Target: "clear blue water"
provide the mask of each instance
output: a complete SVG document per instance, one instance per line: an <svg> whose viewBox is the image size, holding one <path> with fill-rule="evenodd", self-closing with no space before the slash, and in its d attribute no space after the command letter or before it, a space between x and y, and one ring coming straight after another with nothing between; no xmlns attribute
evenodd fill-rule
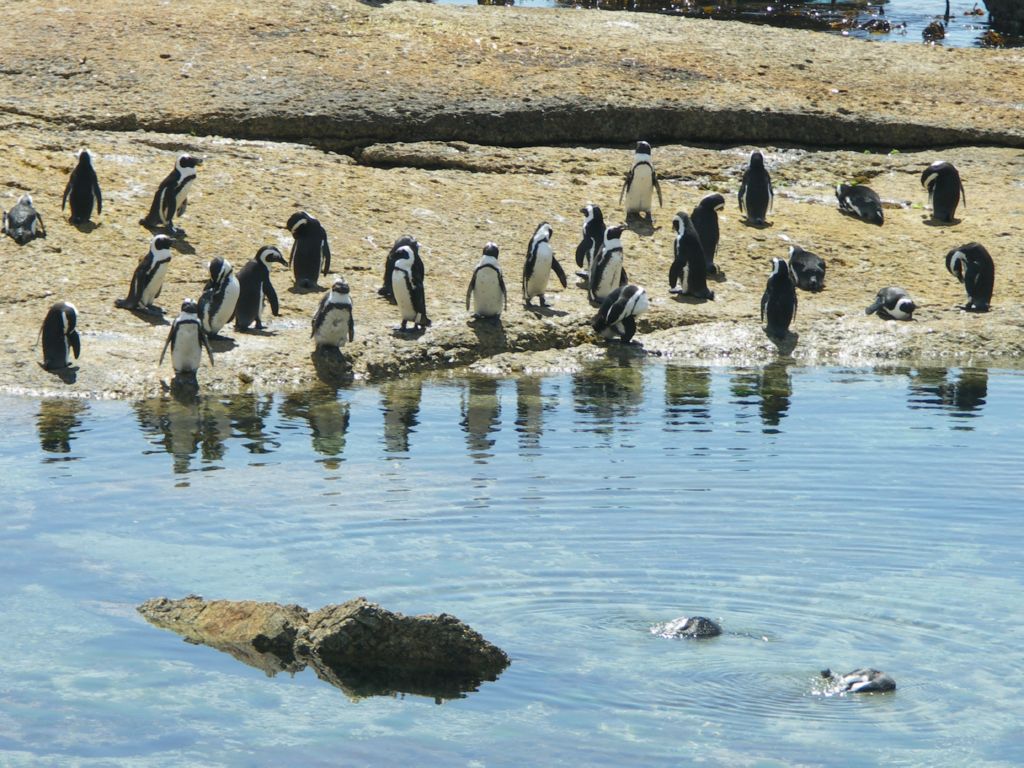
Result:
<svg viewBox="0 0 1024 768"><path fill-rule="evenodd" d="M770 366L762 370L706 369L611 357L576 375L498 380L483 377L416 380L307 396L212 398L185 407L169 400L128 403L3 398L0 627L0 766L671 765L1020 765L1024 760L1020 671L1024 666L1024 529L1020 521L1024 448L1024 373L1007 371L898 369L879 371ZM145 624L133 607L149 597L186 595L295 602L314 608L361 594L398 612L452 612L509 652L514 662L498 680L444 705L418 695L350 700L308 672L270 678L230 657ZM843 671L866 665L884 669L899 683L893 695L828 697L816 692L819 668ZM708 641L668 641L649 632L657 622L697 613L717 619L727 633Z"/></svg>

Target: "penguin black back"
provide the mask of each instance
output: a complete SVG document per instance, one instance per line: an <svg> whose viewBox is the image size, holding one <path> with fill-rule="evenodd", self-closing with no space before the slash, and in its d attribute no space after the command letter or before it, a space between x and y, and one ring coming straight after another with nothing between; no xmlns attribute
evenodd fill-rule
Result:
<svg viewBox="0 0 1024 768"><path fill-rule="evenodd" d="M966 197L959 172L953 164L945 161L936 161L926 168L921 177L921 185L927 189L934 220L946 223L953 223L957 208L962 198L966 208Z"/></svg>
<svg viewBox="0 0 1024 768"><path fill-rule="evenodd" d="M34 207L30 193L24 193L10 210L3 213L1 233L9 235L20 246L37 237L46 238L46 231L41 217Z"/></svg>
<svg viewBox="0 0 1024 768"><path fill-rule="evenodd" d="M588 276L592 261L596 258L602 246L606 228L600 206L589 203L579 210L584 216L581 240L577 247L575 255L577 267L588 270L579 276Z"/></svg>
<svg viewBox="0 0 1024 768"><path fill-rule="evenodd" d="M779 258L772 258L772 271L768 279L765 291L761 300L761 319L763 323L767 318L766 331L768 335L780 339L784 338L796 313L798 300L796 293L795 281L789 267L785 261Z"/></svg>
<svg viewBox="0 0 1024 768"><path fill-rule="evenodd" d="M44 319L40 332L43 348L43 360L42 367L47 370L58 370L66 368L70 365L70 356L72 351L76 359L80 356L81 350L80 337L77 331L77 313L75 307L69 302L60 301L53 304L49 309Z"/></svg>
<svg viewBox="0 0 1024 768"><path fill-rule="evenodd" d="M701 242L705 257L707 275L716 275L718 270L714 260L716 255L720 234L718 212L724 209L725 199L721 194L713 193L701 199L691 214L691 219Z"/></svg>
<svg viewBox="0 0 1024 768"><path fill-rule="evenodd" d="M756 225L765 225L767 213L772 210L774 194L769 172L765 166L763 156L760 151L755 150L751 154L748 166L744 170L738 195L740 211L746 214L747 221Z"/></svg>
<svg viewBox="0 0 1024 768"><path fill-rule="evenodd" d="M202 159L183 153L176 160L175 167L162 181L156 191L148 213L139 223L148 228L166 227L172 234L184 234L173 225L173 217L182 215L186 209L189 191L197 175L197 167L203 163Z"/></svg>
<svg viewBox="0 0 1024 768"><path fill-rule="evenodd" d="M677 234L674 240L674 256L669 275L670 288L674 289L680 283L679 293L706 299L714 300L714 294L707 286L706 258L700 238L688 214L680 210L673 219L673 229Z"/></svg>
<svg viewBox="0 0 1024 768"><path fill-rule="evenodd" d="M270 305L273 316L280 315L278 298L270 280L270 263L286 264L285 260L278 249L272 246L265 246L259 249L255 257L244 265L238 273L239 295L235 311L235 330L244 331L254 324L257 331L264 328L261 318L264 297Z"/></svg>
<svg viewBox="0 0 1024 768"><path fill-rule="evenodd" d="M291 232L293 239L289 262L293 272L296 287L303 289L317 289L318 274L326 275L330 272L331 256L326 231L318 220L303 210L292 215L286 223L286 228Z"/></svg>
<svg viewBox="0 0 1024 768"><path fill-rule="evenodd" d="M948 252L945 259L947 270L963 283L968 296L968 301L964 308L965 310L983 312L990 308L994 285L994 263L992 257L984 246L976 242L971 242Z"/></svg>
<svg viewBox="0 0 1024 768"><path fill-rule="evenodd" d="M840 184L836 188L836 195L840 211L858 218L863 221L880 226L884 224L884 215L881 200L878 194L868 186L858 184L854 185Z"/></svg>
<svg viewBox="0 0 1024 768"><path fill-rule="evenodd" d="M78 161L70 176L64 191L62 205L62 211L70 200L71 209L70 224L77 225L90 221L94 205L98 214L102 214L102 196L97 176L93 166L91 156L87 149L82 149L78 155Z"/></svg>

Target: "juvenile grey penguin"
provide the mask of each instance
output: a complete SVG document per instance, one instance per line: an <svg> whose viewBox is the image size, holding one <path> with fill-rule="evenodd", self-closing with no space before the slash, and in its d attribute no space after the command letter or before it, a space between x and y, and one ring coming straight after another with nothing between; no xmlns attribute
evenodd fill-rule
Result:
<svg viewBox="0 0 1024 768"><path fill-rule="evenodd" d="M649 219L651 215L653 193L657 192L659 206L663 205L660 187L652 161L651 145L645 141L638 141L636 147L632 166L625 178L619 200L620 205L625 200L625 210L627 219L635 215L646 214Z"/></svg>
<svg viewBox="0 0 1024 768"><path fill-rule="evenodd" d="M2 233L10 236L18 245L22 245L37 237L46 238L46 231L41 216L34 208L32 199L30 194L24 193L10 210L3 213L2 228Z"/></svg>
<svg viewBox="0 0 1024 768"><path fill-rule="evenodd" d="M873 303L866 308L865 315L877 314L884 319L901 320L913 320L912 316L917 307L907 291L901 287L889 286L879 290Z"/></svg>
<svg viewBox="0 0 1024 768"><path fill-rule="evenodd" d="M766 331L769 336L781 339L787 335L789 327L796 313L798 303L794 276L786 262L779 258L772 258L772 271L767 281L766 289L761 300L761 322L767 318Z"/></svg>
<svg viewBox="0 0 1024 768"><path fill-rule="evenodd" d="M584 216L581 241L577 246L575 256L577 267L582 269L575 274L580 277L589 278L592 265L602 247L606 228L601 210L599 206L589 203L579 210Z"/></svg>
<svg viewBox="0 0 1024 768"><path fill-rule="evenodd" d="M411 246L403 245L397 249L391 276L391 284L392 292L401 314L401 331L405 331L408 322L412 322L416 331L430 326L431 322L426 313L424 281L423 276L417 277L415 265L416 256Z"/></svg>
<svg viewBox="0 0 1024 768"><path fill-rule="evenodd" d="M234 317L240 292L240 284L229 261L217 256L208 265L210 277L198 302L199 312L204 332L211 338L217 337L221 329Z"/></svg>
<svg viewBox="0 0 1024 768"><path fill-rule="evenodd" d="M133 274L127 298L115 300L115 305L120 308L140 311L153 315L162 315L165 311L154 304L162 289L171 256L172 239L166 235L159 234L151 238L149 250L140 260Z"/></svg>
<svg viewBox="0 0 1024 768"><path fill-rule="evenodd" d="M860 184L851 185L843 184L838 184L836 188L836 195L840 211L866 222L880 226L884 224L884 214L881 200L878 194L868 186Z"/></svg>
<svg viewBox="0 0 1024 768"><path fill-rule="evenodd" d="M98 214L102 214L102 196L97 176L92 163L91 155L87 149L82 149L78 154L78 161L76 166L72 171L63 194L62 212L70 199L71 209L70 223L76 225L89 221L95 205Z"/></svg>
<svg viewBox="0 0 1024 768"><path fill-rule="evenodd" d="M674 257L669 273L669 282L672 292L710 300L714 300L714 293L707 287L706 260L700 237L688 214L680 210L673 219L673 230L677 233L674 242Z"/></svg>
<svg viewBox="0 0 1024 768"><path fill-rule="evenodd" d="M830 682L830 693L866 693L889 692L896 689L896 682L888 674L872 668L860 668L844 675L837 675L826 669L820 672L821 677Z"/></svg>
<svg viewBox="0 0 1024 768"><path fill-rule="evenodd" d="M183 215L186 209L189 191L196 178L198 166L202 164L202 159L183 153L177 159L174 168L160 184L155 194L148 215L140 220L140 224L150 229L164 227L172 234L183 235L184 231L174 227L173 220L175 216Z"/></svg>
<svg viewBox="0 0 1024 768"><path fill-rule="evenodd" d="M816 254L805 250L799 246L791 246L789 250L789 266L795 278L800 289L812 292L818 292L824 289L825 285L826 262Z"/></svg>
<svg viewBox="0 0 1024 768"><path fill-rule="evenodd" d="M702 198L694 209L690 216L701 242L705 257L707 275L716 275L719 271L714 261L717 251L720 233L718 213L724 209L725 199L721 194L713 193Z"/></svg>
<svg viewBox="0 0 1024 768"><path fill-rule="evenodd" d="M763 154L756 150L751 153L749 164L744 171L738 195L740 211L746 214L747 221L755 225L765 225L767 213L772 210L774 194L769 172L765 167Z"/></svg>
<svg viewBox="0 0 1024 768"><path fill-rule="evenodd" d="M628 283L628 278L623 264L624 256L621 237L625 229L625 225L617 225L611 227L607 227L604 234L602 246L591 263L591 268L588 284L588 291L591 302L598 303L603 301L615 288Z"/></svg>
<svg viewBox="0 0 1024 768"><path fill-rule="evenodd" d="M289 262L293 271L295 286L304 289L316 288L319 274L327 275L330 271L331 257L326 231L318 220L303 210L290 216L286 224L293 237L293 243L290 253Z"/></svg>
<svg viewBox="0 0 1024 768"><path fill-rule="evenodd" d="M538 295L540 306L547 306L545 295L551 272L554 272L563 288L567 287L567 278L563 269L555 257L550 242L552 235L552 228L547 222L543 222L537 228L529 244L522 277L524 303L530 308L532 298Z"/></svg>
<svg viewBox="0 0 1024 768"><path fill-rule="evenodd" d="M649 302L645 290L641 287L631 284L617 287L606 296L592 322L592 326L597 334L603 338L611 339L618 336L623 343L630 343L636 332L636 317L649 310Z"/></svg>
<svg viewBox="0 0 1024 768"><path fill-rule="evenodd" d="M214 364L211 351L205 333L202 329L198 314L198 304L187 297L181 305L181 311L172 324L160 356L159 364L163 363L168 346L171 348L172 362L176 376L194 381L200 364L203 349L205 349L211 366Z"/></svg>
<svg viewBox="0 0 1024 768"><path fill-rule="evenodd" d="M472 300L474 318L498 318L507 304L507 293L500 265L498 264L499 248L494 242L488 242L483 249L483 253L473 272L466 294L466 307L468 311Z"/></svg>
<svg viewBox="0 0 1024 768"><path fill-rule="evenodd" d="M70 302L59 301L55 303L49 308L40 330L43 349L43 358L42 367L47 370L58 370L66 368L71 365L71 353L77 359L81 352L80 336L77 331L77 310Z"/></svg>
<svg viewBox="0 0 1024 768"><path fill-rule="evenodd" d="M941 222L952 223L962 196L966 208L966 197L958 170L953 164L945 161L936 161L923 171L921 178L921 185L927 189L933 219Z"/></svg>
<svg viewBox="0 0 1024 768"><path fill-rule="evenodd" d="M965 287L968 297L964 310L983 312L990 308L994 284L994 263L992 257L984 246L976 242L972 242L949 251L945 259L947 270L956 277Z"/></svg>
<svg viewBox="0 0 1024 768"><path fill-rule="evenodd" d="M270 279L270 264L275 263L286 265L286 260L275 246L263 246L258 251L254 258L244 265L238 275L239 295L235 311L235 330L244 331L254 324L256 330L261 330L265 327L261 320L264 298L270 305L272 314L276 316L280 315L278 298Z"/></svg>
<svg viewBox="0 0 1024 768"><path fill-rule="evenodd" d="M390 303L395 304L395 299L392 291L391 276L398 249L406 245L412 250L414 259L412 272L416 280L422 282L424 274L424 268L422 260L419 254L419 243L412 235L403 235L394 242L386 258L382 287L378 291L378 295L388 299Z"/></svg>
<svg viewBox="0 0 1024 768"><path fill-rule="evenodd" d="M354 340L354 328L353 307L348 284L345 280L338 278L333 284L332 288L322 297L312 320L312 329L311 336L315 341L317 348L326 347L342 347L349 341Z"/></svg>

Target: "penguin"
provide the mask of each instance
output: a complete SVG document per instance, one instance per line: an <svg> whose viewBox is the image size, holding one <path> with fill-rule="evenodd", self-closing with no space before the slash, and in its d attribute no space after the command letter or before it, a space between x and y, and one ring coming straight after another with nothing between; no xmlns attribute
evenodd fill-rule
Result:
<svg viewBox="0 0 1024 768"><path fill-rule="evenodd" d="M610 339L618 336L623 343L630 343L636 332L636 317L648 311L649 303L645 290L641 287L631 284L617 287L606 296L591 323L594 330L600 337Z"/></svg>
<svg viewBox="0 0 1024 768"><path fill-rule="evenodd" d="M719 240L719 227L718 212L724 209L725 199L721 194L713 193L702 198L694 209L690 216L701 242L705 257L707 275L712 276L718 274L718 270L714 262Z"/></svg>
<svg viewBox="0 0 1024 768"><path fill-rule="evenodd" d="M543 222L537 228L529 244L523 272L523 296L526 307L530 307L532 298L539 295L539 306L547 306L545 295L550 273L554 272L564 289L567 285L567 279L564 270L554 256L550 243L552 228L547 222Z"/></svg>
<svg viewBox="0 0 1024 768"><path fill-rule="evenodd" d="M781 339L787 335L789 326L796 314L798 302L795 285L795 279L787 263L779 258L772 258L772 271L768 279L765 291L761 300L761 321L764 322L767 315L766 333L770 336Z"/></svg>
<svg viewBox="0 0 1024 768"><path fill-rule="evenodd" d="M860 668L844 675L836 675L829 669L821 670L820 675L831 683L830 692L835 693L865 693L888 692L896 689L896 682L888 674L872 668Z"/></svg>
<svg viewBox="0 0 1024 768"><path fill-rule="evenodd" d="M102 214L102 196L96 173L93 167L91 155L87 149L82 149L77 155L78 163L71 173L63 194L62 212L70 199L71 209L70 223L76 225L88 222L91 218L94 204L98 214Z"/></svg>
<svg viewBox="0 0 1024 768"><path fill-rule="evenodd" d="M317 288L318 273L326 276L330 272L331 255L326 232L318 220L304 211L295 213L287 220L286 227L294 237L289 259L289 264L293 271L295 286L302 289L310 289Z"/></svg>
<svg viewBox="0 0 1024 768"><path fill-rule="evenodd" d="M838 184L835 191L840 212L851 215L865 222L881 226L884 222L884 215L881 200L878 194L868 186L858 184L852 185Z"/></svg>
<svg viewBox="0 0 1024 768"><path fill-rule="evenodd" d="M589 203L579 210L585 216L582 231L582 238L576 249L575 259L577 265L581 270L576 273L578 277L589 278L591 268L594 260L602 247L606 227L605 226L602 212L599 206Z"/></svg>
<svg viewBox="0 0 1024 768"><path fill-rule="evenodd" d="M234 274L232 265L225 259L216 256L209 264L210 277L198 302L199 312L204 332L211 338L218 338L219 331L234 317L240 292L240 282Z"/></svg>
<svg viewBox="0 0 1024 768"><path fill-rule="evenodd" d="M286 265L286 260L275 246L262 246L254 257L238 273L239 293L235 311L235 330L244 331L254 324L256 330L261 330L265 327L261 320L264 298L269 302L272 314L277 317L280 313L278 299L270 280L270 263Z"/></svg>
<svg viewBox="0 0 1024 768"><path fill-rule="evenodd" d="M632 167L626 175L619 199L620 204L625 200L625 210L627 219L645 212L650 220L651 214L653 193L657 192L659 206L663 206L662 195L655 170L652 161L652 156L650 144L645 141L637 141Z"/></svg>
<svg viewBox="0 0 1024 768"><path fill-rule="evenodd" d="M410 235L403 235L394 242L386 258L382 287L378 291L378 295L387 299L393 305L395 301L391 285L391 276L398 249L403 246L408 246L412 251L414 256L413 273L416 280L422 283L424 272L423 262L419 254L419 242Z"/></svg>
<svg viewBox="0 0 1024 768"><path fill-rule="evenodd" d="M710 300L714 300L714 293L707 287L706 259L700 238L689 215L681 211L674 217L672 227L677 234L674 240L674 257L669 273L669 284L672 292Z"/></svg>
<svg viewBox="0 0 1024 768"><path fill-rule="evenodd" d="M127 299L117 299L114 304L120 308L140 311L153 315L162 315L165 311L154 304L162 289L171 256L171 246L174 241L165 234L152 237L147 255L141 258L133 274Z"/></svg>
<svg viewBox="0 0 1024 768"><path fill-rule="evenodd" d="M495 243L488 241L483 250L483 254L474 270L466 294L466 309L469 310L472 299L475 318L499 318L502 311L507 305L507 293L500 266L498 262L499 250Z"/></svg>
<svg viewBox="0 0 1024 768"><path fill-rule="evenodd" d="M317 349L324 347L342 347L349 341L354 340L354 330L353 307L348 284L345 280L338 278L333 284L332 289L322 297L312 320L311 338L315 339Z"/></svg>
<svg viewBox="0 0 1024 768"><path fill-rule="evenodd" d="M629 281L623 265L623 250L620 237L625 229L623 224L606 228L601 248L591 263L591 270L588 282L588 291L591 302L596 303L602 302L614 288L624 285Z"/></svg>
<svg viewBox="0 0 1024 768"><path fill-rule="evenodd" d="M751 154L749 163L743 174L738 194L740 211L745 213L748 222L755 225L766 225L766 214L773 209L773 202L774 194L769 173L765 167L763 155L760 151L755 150Z"/></svg>
<svg viewBox="0 0 1024 768"><path fill-rule="evenodd" d="M722 634L722 628L718 623L706 617L700 616L688 617L684 616L671 621L656 625L650 629L651 633L669 639L678 639L691 638L695 639L715 637Z"/></svg>
<svg viewBox="0 0 1024 768"><path fill-rule="evenodd" d="M405 331L408 322L412 322L416 331L430 326L431 322L426 313L424 279L416 276L416 264L417 258L411 246L403 245L397 249L391 276L392 293L400 310L402 319L400 330Z"/></svg>
<svg viewBox="0 0 1024 768"><path fill-rule="evenodd" d="M71 366L70 358L72 351L76 359L80 356L81 350L80 337L77 330L77 312L75 306L68 302L61 301L53 304L49 309L42 324L40 332L43 348L43 358L42 367L46 370L59 370Z"/></svg>
<svg viewBox="0 0 1024 768"><path fill-rule="evenodd" d="M966 197L958 170L951 163L944 161L936 161L923 171L921 178L921 185L927 189L933 220L952 224L957 207L962 197L966 208Z"/></svg>
<svg viewBox="0 0 1024 768"><path fill-rule="evenodd" d="M164 227L172 234L183 235L184 231L173 226L173 217L183 215L186 209L189 191L196 178L198 166L202 164L203 160L187 154L181 154L176 161L175 167L160 184L154 196L149 213L139 221L141 225L151 229Z"/></svg>
<svg viewBox="0 0 1024 768"><path fill-rule="evenodd" d="M22 245L37 237L46 238L46 231L41 216L34 208L32 199L30 194L24 193L10 210L3 213L2 226L2 233L10 236L18 245Z"/></svg>
<svg viewBox="0 0 1024 768"><path fill-rule="evenodd" d="M162 365L168 346L171 348L172 362L176 376L194 381L200 364L203 349L205 349L211 365L214 365L212 354L198 315L198 304L187 297L182 303L180 313L172 324L158 363Z"/></svg>
<svg viewBox="0 0 1024 768"><path fill-rule="evenodd" d="M964 310L982 312L989 311L994 283L994 263L990 254L984 246L976 242L972 242L948 252L945 259L947 270L964 284L969 299Z"/></svg>
<svg viewBox="0 0 1024 768"><path fill-rule="evenodd" d="M917 307L907 291L903 288L890 286L879 289L874 302L864 310L866 315L877 314L884 319L901 320L913 320L912 316Z"/></svg>
<svg viewBox="0 0 1024 768"><path fill-rule="evenodd" d="M812 292L818 292L824 289L826 266L826 262L816 254L805 250L798 246L791 246L789 250L789 266L800 289Z"/></svg>

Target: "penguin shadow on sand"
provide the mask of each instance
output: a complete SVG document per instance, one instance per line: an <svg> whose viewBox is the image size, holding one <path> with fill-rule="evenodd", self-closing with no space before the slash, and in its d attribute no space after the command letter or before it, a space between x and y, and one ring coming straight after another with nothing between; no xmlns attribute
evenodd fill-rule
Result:
<svg viewBox="0 0 1024 768"><path fill-rule="evenodd" d="M524 310L538 317L564 317L568 315L567 311L556 309L549 305L535 305L531 304L524 306ZM586 288L586 281L583 281L583 287Z"/></svg>
<svg viewBox="0 0 1024 768"><path fill-rule="evenodd" d="M928 214L922 215L922 221L925 226L940 228L952 227L960 224L962 220L955 217L948 221L937 219Z"/></svg>
<svg viewBox="0 0 1024 768"><path fill-rule="evenodd" d="M698 305L706 303L710 301L714 301L714 296L708 297L697 296L687 293L683 293L676 289L670 289L670 293L673 301L681 304Z"/></svg>
<svg viewBox="0 0 1024 768"><path fill-rule="evenodd" d="M773 222L765 220L755 220L745 217L744 216L741 220L744 225L748 227L760 230L768 229L774 226Z"/></svg>
<svg viewBox="0 0 1024 768"><path fill-rule="evenodd" d="M65 384L74 384L77 380L77 374L79 370L79 365L70 365L60 368L47 368L43 363L39 363L40 367L45 371L60 379Z"/></svg>
<svg viewBox="0 0 1024 768"><path fill-rule="evenodd" d="M85 220L77 222L68 222L81 233L85 234L89 234L102 226L100 223L89 220Z"/></svg>
<svg viewBox="0 0 1024 768"><path fill-rule="evenodd" d="M313 293L322 293L325 289L317 283L310 285L304 285L297 283L293 283L288 289L289 293L296 295L303 295Z"/></svg>
<svg viewBox="0 0 1024 768"><path fill-rule="evenodd" d="M210 347L213 352L220 353L228 352L236 348L238 345L237 341L232 337L216 334L218 335L207 335L207 340Z"/></svg>
<svg viewBox="0 0 1024 768"><path fill-rule="evenodd" d="M477 337L479 348L486 355L507 350L507 336L502 321L500 317L481 317L473 316L466 323Z"/></svg>
<svg viewBox="0 0 1024 768"><path fill-rule="evenodd" d="M778 352L782 356L791 356L799 340L799 333L795 331L789 330L784 337L777 337L765 332L766 337L774 344Z"/></svg>
<svg viewBox="0 0 1024 768"><path fill-rule="evenodd" d="M341 352L338 347L330 346L318 346L311 352L310 357L318 378L326 384L333 385L347 384L355 380L351 358Z"/></svg>
<svg viewBox="0 0 1024 768"><path fill-rule="evenodd" d="M175 238L170 247L174 250L185 255L195 255L196 251L194 247L184 239L184 235L180 234L176 236L170 235Z"/></svg>
<svg viewBox="0 0 1024 768"><path fill-rule="evenodd" d="M152 310L139 306L134 307L120 307L127 309L131 312L133 316L142 320L153 326L165 326L170 324L163 311Z"/></svg>
<svg viewBox="0 0 1024 768"><path fill-rule="evenodd" d="M654 223L652 214L645 217L637 213L627 213L625 224L627 230L640 237L652 237L660 227L656 227Z"/></svg>

